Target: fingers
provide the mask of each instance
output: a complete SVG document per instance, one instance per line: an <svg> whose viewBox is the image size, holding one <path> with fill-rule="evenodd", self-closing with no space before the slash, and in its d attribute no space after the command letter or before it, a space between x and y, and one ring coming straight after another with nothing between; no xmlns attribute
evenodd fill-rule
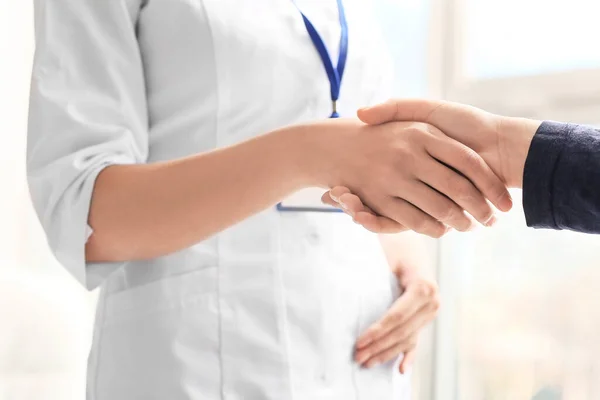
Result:
<svg viewBox="0 0 600 400"><path fill-rule="evenodd" d="M355 358L358 363L367 367L371 367L378 364L387 362L397 357L402 353L408 352L412 350L416 347L419 331L435 318L436 312L432 305L426 305L404 323L399 325L389 333L366 347L358 349L356 353ZM404 364L407 368L410 361L407 360ZM404 372L403 368L400 372Z"/></svg>
<svg viewBox="0 0 600 400"><path fill-rule="evenodd" d="M481 156L468 147L452 139L436 137L428 144L427 149L431 156L459 171L475 185L479 191L501 211L509 211L513 204L507 188L481 157ZM465 181L459 182L455 178L453 182L457 182L455 188L446 187L446 191L451 191L452 195L440 190L447 195L481 222L486 223L485 217L491 217L488 208L481 203L481 196L476 196ZM447 178L447 173L442 175ZM433 172L430 176L436 176ZM467 203L469 207L462 205ZM437 176L439 181L441 177Z"/></svg>
<svg viewBox="0 0 600 400"><path fill-rule="evenodd" d="M377 365L391 361L397 358L403 353L412 351L416 348L418 339L416 335L404 341L398 342L388 348L385 349L373 356L363 363L361 365L367 368L373 367Z"/></svg>
<svg viewBox="0 0 600 400"><path fill-rule="evenodd" d="M385 215L389 218L396 221L403 226L418 233L424 234L433 238L440 238L449 230L445 225L404 199L390 197L383 201L382 204L378 205L381 210L385 210ZM378 214L383 214L378 208Z"/></svg>
<svg viewBox="0 0 600 400"><path fill-rule="evenodd" d="M322 195L321 201L326 204L335 207L339 208L339 203L338 205L339 198L342 194L346 193L350 193L350 191L347 187L341 186L336 186Z"/></svg>
<svg viewBox="0 0 600 400"><path fill-rule="evenodd" d="M339 199L342 195L351 193L350 189L344 186L336 186L329 191L330 196L335 202L339 202Z"/></svg>
<svg viewBox="0 0 600 400"><path fill-rule="evenodd" d="M434 313L439 306L439 301L437 298L437 289L433 284L426 281L420 281L411 284L392 306L381 320L370 327L357 341L357 349L362 349L379 340L387 335L393 330L404 323L425 306L429 305Z"/></svg>
<svg viewBox="0 0 600 400"><path fill-rule="evenodd" d="M411 121L430 122L429 119L436 109L445 104L443 101L416 99L396 100L392 99L383 103L358 110L357 114L359 119L368 124L374 125L392 121Z"/></svg>
<svg viewBox="0 0 600 400"><path fill-rule="evenodd" d="M372 210L369 207L365 206L359 197L351 193L345 193L339 197L339 204L346 213L353 217L354 222L361 225L368 230L374 233L383 234L389 234L402 232L408 229L396 221L386 217L378 215Z"/></svg>
<svg viewBox="0 0 600 400"><path fill-rule="evenodd" d="M364 205L359 197L351 193L349 189L345 187L338 186L325 193L321 199L324 203L341 209L348 214L353 217L354 222L361 225L366 229L374 233L381 234L389 234L400 233L408 229L395 221L386 217L378 215L368 207Z"/></svg>
<svg viewBox="0 0 600 400"><path fill-rule="evenodd" d="M446 131L449 129L455 133L448 135L460 140L459 142L480 144L491 140L490 148L497 148L498 144L493 140L494 134L480 138L475 135L485 125L486 117L487 113L468 106L441 101L417 99L409 99L405 100L390 100L384 103L363 109L358 111L358 117L367 124L380 124L392 121L415 121L427 123ZM448 155L439 160L455 168L469 178L491 203L503 212L512 209L512 201L506 188L499 177L494 174L491 169L478 154L466 146L462 146L460 151L454 151L452 157ZM442 146L438 142L439 152L443 152L442 147L446 146L449 140L441 141L447 143Z"/></svg>
<svg viewBox="0 0 600 400"><path fill-rule="evenodd" d="M418 336L413 333L411 335L407 335L401 327L393 331L388 335L365 348L360 349L356 352L355 357L357 363L366 367L371 367L377 364L386 362L393 358L395 358L401 353L412 349L416 343L416 337ZM392 354L388 353L392 348L395 352Z"/></svg>
<svg viewBox="0 0 600 400"><path fill-rule="evenodd" d="M400 364L399 367L399 371L401 374L405 374L412 365L414 361L416 354L416 348L414 349L409 351L405 353L403 359Z"/></svg>
<svg viewBox="0 0 600 400"><path fill-rule="evenodd" d="M364 206L359 197L351 193L347 187L338 186L324 193L321 199L323 203L341 209L346 213L352 216L359 212L373 212L368 207Z"/></svg>
<svg viewBox="0 0 600 400"><path fill-rule="evenodd" d="M359 197L351 193L344 193L343 195L339 196L338 203L340 207L350 215L354 217L355 214L359 212L364 212L374 214L372 210L365 206Z"/></svg>
<svg viewBox="0 0 600 400"><path fill-rule="evenodd" d="M434 319L439 308L439 301L437 293L437 286L432 282L421 279L407 287L405 292L394 304L382 319L367 330L357 341L355 359L361 365L369 367L392 360L402 353L411 353L416 346L419 331L426 325ZM400 370L403 374L409 366L414 355L410 355L404 359L400 366Z"/></svg>
<svg viewBox="0 0 600 400"><path fill-rule="evenodd" d="M462 232L468 231L474 228L474 221L464 213L463 209L467 203L456 205L458 204L431 188L434 187L439 190L438 186L426 182L429 186L421 182L415 182L401 195L404 199L417 206L423 211L442 223ZM457 175L453 181L460 180L468 181L447 168L445 168L438 163L432 162L428 170L435 169L437 174L441 170L445 170L449 174ZM471 184L472 192L468 193L479 196L478 200L482 203L477 205L488 207L491 214L492 211L488 204L480 193ZM443 181L444 188L447 186L453 187L451 183ZM439 181L443 179L436 177L430 180Z"/></svg>
<svg viewBox="0 0 600 400"><path fill-rule="evenodd" d="M494 211L481 192L467 179L460 174L445 166L438 162L432 162L423 169L427 172L418 175L423 183L435 189L444 195L454 205L451 206L446 203L442 204L440 201L437 206L436 211L446 218L456 218L457 208L461 213L466 218L462 210L467 210L473 217L483 225L487 225L493 221ZM463 219L459 219L462 226L458 227L450 225L460 231L468 231L474 227L470 219L468 225ZM447 224L445 219L439 219Z"/></svg>
<svg viewBox="0 0 600 400"><path fill-rule="evenodd" d="M393 234L403 232L409 230L405 226L389 218L377 215L370 212L359 212L354 215L354 221L373 233L382 234Z"/></svg>
<svg viewBox="0 0 600 400"><path fill-rule="evenodd" d="M443 176L425 176L422 180L430 186L434 187L453 199L459 197L456 189L463 188L462 192L467 193L458 205L454 202L423 183L416 183L403 193L402 197L409 202L417 206L420 210L446 225L463 232L470 230L474 227L473 221L464 212L461 207L465 208L475 216L480 222L485 223L490 221L493 211L487 202L476 188L466 179L449 169L437 163L432 163L427 169L435 174L443 174ZM322 201L329 205L340 208L353 217L354 221L370 231L376 233L396 233L404 231L409 228L392 219L377 215L373 211L363 204L359 197L351 193L344 187L337 187L323 195ZM417 221L416 216L414 224L427 223ZM331 197L336 197L337 201ZM466 199L472 201L462 201Z"/></svg>
<svg viewBox="0 0 600 400"><path fill-rule="evenodd" d="M346 213L353 217L354 222L362 226L366 229L374 233L381 234L390 234L399 233L408 230L407 228L392 219L378 215L368 207L363 204L359 197L351 193L345 193L339 197L339 204Z"/></svg>
<svg viewBox="0 0 600 400"><path fill-rule="evenodd" d="M321 201L325 204L329 205L333 207L339 207L338 203L333 200L330 196L330 192L328 191L322 195Z"/></svg>
<svg viewBox="0 0 600 400"><path fill-rule="evenodd" d="M321 200L325 203L334 207L340 208L348 214L352 216L359 212L373 212L369 208L364 205L359 197L351 193L347 187L337 186L324 193Z"/></svg>
<svg viewBox="0 0 600 400"><path fill-rule="evenodd" d="M417 336L419 331L429 323L435 316L435 312L428 306L424 306L421 310L404 323L398 326L388 334L373 342L368 346L357 350L356 359L358 363L367 365L370 360L377 359L378 362L385 362L390 359L381 359L381 354L389 349L393 348L399 344L407 344L412 343ZM411 350L409 348L404 348L403 351Z"/></svg>

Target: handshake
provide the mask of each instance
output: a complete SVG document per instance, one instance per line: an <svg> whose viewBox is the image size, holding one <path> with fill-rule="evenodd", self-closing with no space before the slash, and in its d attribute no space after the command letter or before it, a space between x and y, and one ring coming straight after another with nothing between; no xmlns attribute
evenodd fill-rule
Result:
<svg viewBox="0 0 600 400"><path fill-rule="evenodd" d="M333 172L320 184L332 188L323 195L322 202L340 208L353 217L355 222L376 233L395 233L409 229L438 239L451 228L462 232L474 229L476 221L485 226L492 226L496 220L493 206L502 211L511 210L512 202L507 188L522 187L524 165L531 141L541 122L498 116L473 107L450 102L423 100L391 100L385 103L359 110L358 117L365 125L344 142L323 170Z"/></svg>

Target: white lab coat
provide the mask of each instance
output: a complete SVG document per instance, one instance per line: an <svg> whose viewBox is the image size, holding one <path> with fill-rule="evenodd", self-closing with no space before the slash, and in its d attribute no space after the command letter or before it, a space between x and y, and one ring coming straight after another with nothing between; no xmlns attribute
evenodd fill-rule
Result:
<svg viewBox="0 0 600 400"><path fill-rule="evenodd" d="M102 287L89 363L87 399L91 400L176 399L272 400L301 399L407 399L408 378L398 374L391 363L363 370L351 360L356 336L383 315L398 294L397 283L387 266L377 240L342 214L304 213L279 213L273 207L188 249L152 260L99 264L85 263L84 253L89 205L95 177L106 165L144 163L177 158L236 143L281 126L330 115L329 81L296 7L287 0L36 0L36 53L32 82L27 171L33 201L55 256L87 288ZM391 68L366 1L345 0L349 29L349 55L338 108L343 116L353 116L357 108L386 98ZM318 28L331 52L337 56L340 30L335 0L297 1Z"/></svg>

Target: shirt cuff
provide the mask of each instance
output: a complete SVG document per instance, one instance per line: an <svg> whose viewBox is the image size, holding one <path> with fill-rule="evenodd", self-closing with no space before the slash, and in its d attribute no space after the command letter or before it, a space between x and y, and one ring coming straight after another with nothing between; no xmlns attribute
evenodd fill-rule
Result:
<svg viewBox="0 0 600 400"><path fill-rule="evenodd" d="M553 207L554 179L554 174L561 157L562 152L572 132L573 125L555 122L546 121L541 124L533 138L524 167L523 186L523 204L527 226L537 228L560 229L556 221Z"/></svg>

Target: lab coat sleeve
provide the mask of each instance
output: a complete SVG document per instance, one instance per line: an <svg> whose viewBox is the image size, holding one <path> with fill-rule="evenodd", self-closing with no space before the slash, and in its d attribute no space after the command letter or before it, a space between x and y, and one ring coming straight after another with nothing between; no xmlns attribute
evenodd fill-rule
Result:
<svg viewBox="0 0 600 400"><path fill-rule="evenodd" d="M110 274L121 267L122 263L85 263L85 243L89 235L88 214L95 180L101 170L109 165L144 163L148 155L147 114L145 87L141 58L136 36L136 21L139 10L132 6L136 1L120 0L35 0L35 29L36 47L31 86L27 154L27 169L29 188L34 207L45 232L50 247L57 260L79 281L89 289L95 288Z"/></svg>

